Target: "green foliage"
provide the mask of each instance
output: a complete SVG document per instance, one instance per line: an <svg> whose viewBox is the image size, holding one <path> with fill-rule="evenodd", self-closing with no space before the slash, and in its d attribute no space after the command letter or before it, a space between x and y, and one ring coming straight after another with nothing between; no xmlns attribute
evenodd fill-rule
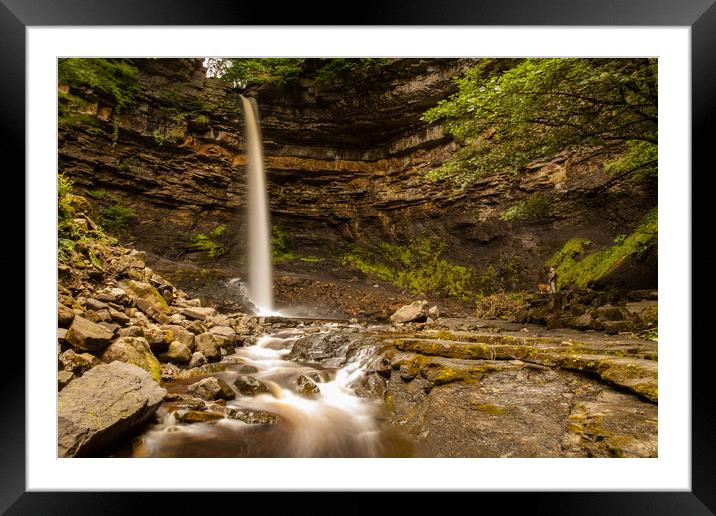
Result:
<svg viewBox="0 0 716 516"><path fill-rule="evenodd" d="M106 230L112 232L118 232L128 228L130 223L136 218L136 214L132 209L117 202L116 203L103 207L99 211L99 224Z"/></svg>
<svg viewBox="0 0 716 516"><path fill-rule="evenodd" d="M60 220L74 215L74 210L71 203L71 197L70 197L73 185L73 181L62 173L58 175L58 216Z"/></svg>
<svg viewBox="0 0 716 516"><path fill-rule="evenodd" d="M122 108L129 104L138 88L136 77L138 70L129 61L122 59L82 58L60 58L58 62L58 83L78 87L88 87L100 92L112 98L118 108Z"/></svg>
<svg viewBox="0 0 716 516"><path fill-rule="evenodd" d="M101 190L87 190L87 195L95 199L102 199L106 198L108 195L107 191Z"/></svg>
<svg viewBox="0 0 716 516"><path fill-rule="evenodd" d="M639 338L656 342L658 342L658 328L650 328L640 332L638 335Z"/></svg>
<svg viewBox="0 0 716 516"><path fill-rule="evenodd" d="M658 147L655 143L642 141L631 141L627 143L627 151L616 159L611 161L607 165L607 170L611 171L618 174L623 173L629 174L634 183L656 178L658 174Z"/></svg>
<svg viewBox="0 0 716 516"><path fill-rule="evenodd" d="M165 138L163 134L157 129L155 129L152 134L155 142L158 146L162 146L165 142Z"/></svg>
<svg viewBox="0 0 716 516"><path fill-rule="evenodd" d="M548 218L551 214L553 200L551 196L537 193L531 196L527 199L503 211L500 216L504 220L509 222L526 221L533 221Z"/></svg>
<svg viewBox="0 0 716 516"><path fill-rule="evenodd" d="M328 62L314 73L314 79L317 85L328 86L340 81L360 81L367 78L389 63L389 60L384 58L336 58L327 60Z"/></svg>
<svg viewBox="0 0 716 516"><path fill-rule="evenodd" d="M457 79L458 92L426 112L421 119L430 122L442 121L451 135L464 146L455 159L430 173L429 177L434 180L452 177L465 184L485 175L508 170L516 173L533 161L549 159L561 151L572 152L585 148L606 155L625 143L631 147L632 156L616 166L657 166L649 160L654 156L657 143L657 63L655 59L590 59L562 58L536 59L522 59L509 69L497 66L495 60L486 59Z"/></svg>
<svg viewBox="0 0 716 516"><path fill-rule="evenodd" d="M341 263L352 265L366 273L375 275L413 293L430 292L438 295L451 296L467 299L472 296L472 271L467 267L454 264L442 257L448 245L436 238L417 237L402 245L380 243L374 252L353 246L340 257Z"/></svg>
<svg viewBox="0 0 716 516"><path fill-rule="evenodd" d="M226 230L226 226L222 224L213 229L208 235L202 233L198 233L192 236L191 239L190 248L194 250L206 252L210 258L217 258L225 254L226 249L224 244L215 240L223 235Z"/></svg>
<svg viewBox="0 0 716 516"><path fill-rule="evenodd" d="M236 87L243 88L253 85L268 84L285 84L296 80L301 72L301 65L305 59L293 58L268 58L246 59L231 59L217 58L208 60L209 74L220 78L232 84Z"/></svg>
<svg viewBox="0 0 716 516"><path fill-rule="evenodd" d="M82 113L70 113L62 112L58 118L58 124L61 125L82 126L86 126L88 127L87 131L89 132L89 128L99 128L102 126L102 122L97 117L93 115Z"/></svg>
<svg viewBox="0 0 716 516"><path fill-rule="evenodd" d="M657 244L658 232L658 217L657 208L653 208L642 220L632 233L625 236L616 238L613 246L586 254L585 249L587 240L577 238L571 240L547 262L547 266L555 266L558 276L558 285L575 285L581 287L587 287L614 271L629 257L641 258L648 249Z"/></svg>
<svg viewBox="0 0 716 516"><path fill-rule="evenodd" d="M317 85L328 86L341 81L360 81L366 79L382 67L388 64L390 60L383 58L341 58L319 59L287 58L259 58L247 59L213 58L207 60L208 70L209 75L218 77L230 83L239 88L245 88L249 86L265 84L276 84L283 85L292 83L302 77L314 80Z"/></svg>

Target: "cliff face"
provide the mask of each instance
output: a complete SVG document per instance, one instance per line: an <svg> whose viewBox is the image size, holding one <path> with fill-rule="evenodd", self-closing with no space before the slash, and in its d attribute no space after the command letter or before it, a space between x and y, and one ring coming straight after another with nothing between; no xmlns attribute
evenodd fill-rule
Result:
<svg viewBox="0 0 716 516"><path fill-rule="evenodd" d="M447 255L455 262L473 267L478 276L491 264L500 283L507 288L534 286L544 262L574 236L590 240L596 247L610 245L617 236L632 229L656 202L656 182L631 182L607 172L601 162L578 156L561 156L516 174L496 174L463 189L445 182L430 183L423 174L448 159L459 147L443 129L420 121L421 113L456 90L453 77L473 62L465 59L396 59L365 81L320 87L306 80L290 86L260 88L247 94L257 96L264 139L272 222L285 228L290 247L299 253L321 256L336 255L347 242L370 248L382 242L398 242L414 236L436 236L448 245ZM238 94L223 82L206 77L200 60L136 60L138 89L133 102L118 115L111 101L88 89L60 88L82 101L60 101L59 168L102 203L112 202L137 214L128 228L135 245L172 259L185 258L191 236L226 224L225 236L239 235L243 227L244 187L243 121ZM630 276L613 277L614 283L636 289L656 286L656 254L651 252L632 265ZM519 221L505 220L504 211L537 197L550 199L549 214ZM226 238L229 260L241 255L241 238ZM61 113L82 114L69 118Z"/></svg>

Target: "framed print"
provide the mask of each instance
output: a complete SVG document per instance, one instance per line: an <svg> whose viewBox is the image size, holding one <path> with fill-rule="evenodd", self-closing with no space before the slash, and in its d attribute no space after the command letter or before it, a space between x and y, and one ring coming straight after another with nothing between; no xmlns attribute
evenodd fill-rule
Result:
<svg viewBox="0 0 716 516"><path fill-rule="evenodd" d="M711 514L715 509L711 412L705 348L692 340L691 234L693 170L705 167L707 130L714 108L715 8L710 1L562 5L551 1L484 7L457 3L438 9L420 1L405 12L392 2L345 20L314 18L292 6L283 11L218 2L199 13L187 3L122 7L104 2L2 2L0 9L5 72L2 84L5 153L26 156L26 355L8 371L2 510L10 514L120 512L142 509L143 499L120 491L241 491L242 500L261 509L261 491L462 491L474 496L513 497L539 513ZM57 337L57 360L45 348ZM114 416L116 406L132 415Z"/></svg>

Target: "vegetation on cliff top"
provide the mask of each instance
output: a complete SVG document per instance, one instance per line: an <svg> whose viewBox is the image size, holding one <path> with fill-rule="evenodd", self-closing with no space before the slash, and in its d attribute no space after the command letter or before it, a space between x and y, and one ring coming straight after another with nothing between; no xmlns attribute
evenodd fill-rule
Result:
<svg viewBox="0 0 716 516"><path fill-rule="evenodd" d="M357 81L365 79L390 61L384 58L342 58L320 59L288 58L256 58L252 59L230 58L211 58L206 61L209 75L216 76L240 88L264 84L288 84L297 80L302 77L314 80L317 85L328 86L336 82L348 80Z"/></svg>
<svg viewBox="0 0 716 516"><path fill-rule="evenodd" d="M550 159L559 153L589 149L594 155L601 154L607 156L619 146L627 145L629 150L611 166L622 173L656 174L657 165L657 59L553 59L525 59L509 69L494 66L494 60L484 60L456 80L460 91L423 114L423 120L430 122L443 121L448 131L464 146L455 158L428 174L431 179L450 177L466 183L485 175L508 170L516 173L530 163Z"/></svg>
<svg viewBox="0 0 716 516"><path fill-rule="evenodd" d="M138 70L129 60L121 59L82 58L60 58L58 62L58 83L78 87L88 87L112 98L116 106L121 109L131 102L138 88L136 77Z"/></svg>

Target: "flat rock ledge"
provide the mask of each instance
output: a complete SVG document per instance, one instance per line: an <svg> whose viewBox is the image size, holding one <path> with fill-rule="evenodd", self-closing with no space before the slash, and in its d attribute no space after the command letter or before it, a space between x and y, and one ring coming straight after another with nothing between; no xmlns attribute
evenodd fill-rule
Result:
<svg viewBox="0 0 716 516"><path fill-rule="evenodd" d="M85 457L97 455L116 442L119 437L131 431L148 420L158 408L167 392L143 369L131 364L114 361L109 364L96 366L72 382L59 393L58 406L58 457Z"/></svg>

